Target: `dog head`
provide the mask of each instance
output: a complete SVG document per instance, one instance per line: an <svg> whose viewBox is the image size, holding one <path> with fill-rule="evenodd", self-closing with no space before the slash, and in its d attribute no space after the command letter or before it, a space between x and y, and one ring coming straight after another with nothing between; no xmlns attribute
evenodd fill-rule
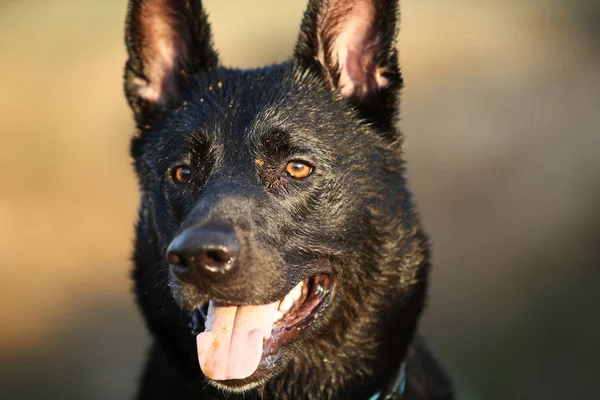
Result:
<svg viewBox="0 0 600 400"><path fill-rule="evenodd" d="M292 59L282 64L245 71L222 67L213 48L210 27L200 1L131 0L127 23L126 94L139 128L131 146L143 198L136 259L142 258L140 248L151 247L157 256L137 273L168 280L169 295L197 322L197 361L210 384L233 391L249 390L287 372L318 368L328 371L331 382L342 384L343 369L364 375L375 373L403 355L416 325L425 292L426 248L404 179L401 155L401 136L395 128L399 91L402 85L395 45L398 4L389 0L310 0ZM140 299L148 319L159 320L161 316L147 308L168 307L145 299L151 297L166 302L162 286L138 283Z"/></svg>

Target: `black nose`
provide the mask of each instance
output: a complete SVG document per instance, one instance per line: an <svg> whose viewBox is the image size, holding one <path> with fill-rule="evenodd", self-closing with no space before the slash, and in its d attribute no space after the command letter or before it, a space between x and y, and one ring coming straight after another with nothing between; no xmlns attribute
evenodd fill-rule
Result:
<svg viewBox="0 0 600 400"><path fill-rule="evenodd" d="M198 275L213 275L225 274L233 269L235 259L239 256L240 248L235 232L231 231L194 227L185 230L175 237L167 249L166 257L175 275L185 280L189 280Z"/></svg>

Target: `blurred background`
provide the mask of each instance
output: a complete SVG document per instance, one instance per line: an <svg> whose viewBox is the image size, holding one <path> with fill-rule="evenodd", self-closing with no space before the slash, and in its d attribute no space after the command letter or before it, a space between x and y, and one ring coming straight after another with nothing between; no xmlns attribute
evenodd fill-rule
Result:
<svg viewBox="0 0 600 400"><path fill-rule="evenodd" d="M600 97L600 1L541 1L403 0L399 46L406 86L403 93L401 130L405 131L409 178L434 245L434 270L430 304L421 326L434 349L454 376L461 399L600 399ZM134 126L121 89L125 50L123 42L124 0L1 0L0 7L0 400L60 399L126 399L132 396L149 339L135 308L129 279L131 243L138 196L127 148ZM305 1L205 0L223 64L250 67L283 60L291 53Z"/></svg>

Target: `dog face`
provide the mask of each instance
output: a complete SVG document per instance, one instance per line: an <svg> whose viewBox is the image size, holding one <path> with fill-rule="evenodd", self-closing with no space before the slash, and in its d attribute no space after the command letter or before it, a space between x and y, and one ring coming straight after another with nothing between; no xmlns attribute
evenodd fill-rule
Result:
<svg viewBox="0 0 600 400"><path fill-rule="evenodd" d="M404 353L421 310L426 272L425 249L403 176L400 135L394 128L398 92L402 84L395 47L397 2L384 0L310 1L293 58L284 64L251 70L238 70L221 67L211 41L210 27L200 1L134 0L130 5L127 27L129 59L126 69L126 93L139 129L131 144L142 193L142 205L136 259L138 275L168 279L170 294L180 308L189 312L196 332L196 361L211 384L232 391L245 391L269 382L286 371L317 367L330 371L356 368L366 375L377 370L372 360ZM138 296L151 327L166 325L152 308L172 309L155 285L145 285L138 276ZM165 344L190 354L189 341L162 335L158 340L182 342ZM155 255L152 263L139 261L147 250ZM392 336L401 343L384 349ZM337 361L323 366L335 350Z"/></svg>

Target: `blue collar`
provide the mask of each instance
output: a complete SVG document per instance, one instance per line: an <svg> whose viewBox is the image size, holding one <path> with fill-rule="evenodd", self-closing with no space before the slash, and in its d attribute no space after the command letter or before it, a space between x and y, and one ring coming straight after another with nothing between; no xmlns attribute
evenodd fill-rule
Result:
<svg viewBox="0 0 600 400"><path fill-rule="evenodd" d="M405 392L406 384L406 364L402 363L399 370L398 374L389 386L389 389L385 389L378 392L369 398L369 400L388 400L395 399L399 400L402 399Z"/></svg>

